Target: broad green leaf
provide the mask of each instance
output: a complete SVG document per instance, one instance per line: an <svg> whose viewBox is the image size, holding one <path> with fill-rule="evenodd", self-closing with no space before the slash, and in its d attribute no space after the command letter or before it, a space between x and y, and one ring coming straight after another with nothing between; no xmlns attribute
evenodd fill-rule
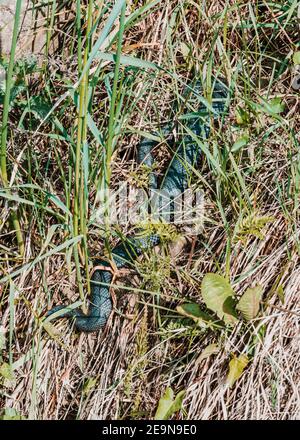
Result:
<svg viewBox="0 0 300 440"><path fill-rule="evenodd" d="M240 311L242 315L245 320L249 321L255 318L259 312L261 297L262 299L263 290L262 286L258 285L256 287L247 289L240 299L238 303L236 308Z"/></svg>
<svg viewBox="0 0 300 440"><path fill-rule="evenodd" d="M249 140L249 136L248 135L244 135L238 139L237 140L234 144L231 150L233 152L235 152L239 150L243 147L248 144Z"/></svg>
<svg viewBox="0 0 300 440"><path fill-rule="evenodd" d="M296 51L293 55L293 63L296 65L300 65L300 51Z"/></svg>
<svg viewBox="0 0 300 440"><path fill-rule="evenodd" d="M186 303L176 307L177 312L193 320L199 325L202 326L207 326L208 323L212 323L216 321L214 318L207 313L201 310L200 306L198 304L194 303Z"/></svg>
<svg viewBox="0 0 300 440"><path fill-rule="evenodd" d="M15 378L13 371L11 367L8 363L3 363L0 368L0 375L4 378L10 381L14 380Z"/></svg>
<svg viewBox="0 0 300 440"><path fill-rule="evenodd" d="M278 97L271 100L270 104L271 108L274 113L279 114L283 112L285 108L285 106L282 100Z"/></svg>
<svg viewBox="0 0 300 440"><path fill-rule="evenodd" d="M198 361L200 362L201 361L208 358L209 357L214 354L218 353L220 350L220 348L218 344L212 343L213 344L209 344L203 351L199 357Z"/></svg>
<svg viewBox="0 0 300 440"><path fill-rule="evenodd" d="M244 370L248 364L249 360L247 356L242 354L241 356L235 357L230 361L229 366L229 371L226 382L230 388L231 387L232 387L236 381L240 378Z"/></svg>
<svg viewBox="0 0 300 440"><path fill-rule="evenodd" d="M203 299L207 307L211 310L216 313L219 318L223 320L227 324L233 324L237 321L237 317L236 313L234 309L234 292L229 283L223 276L213 273L209 273L204 276L201 287L201 291Z"/></svg>
<svg viewBox="0 0 300 440"><path fill-rule="evenodd" d="M185 390L180 392L174 398L174 391L169 387L165 390L165 394L161 397L159 401L157 410L154 417L155 420L168 420L175 412L179 411L182 407L182 402L185 394Z"/></svg>
<svg viewBox="0 0 300 440"><path fill-rule="evenodd" d="M285 108L285 106L283 102L280 97L275 97L269 102L264 104L265 108L266 109L268 113L277 115L283 112Z"/></svg>

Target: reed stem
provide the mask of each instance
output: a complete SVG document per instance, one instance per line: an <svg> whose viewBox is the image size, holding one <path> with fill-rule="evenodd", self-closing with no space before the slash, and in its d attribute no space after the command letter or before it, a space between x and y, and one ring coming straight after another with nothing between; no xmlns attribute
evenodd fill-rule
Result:
<svg viewBox="0 0 300 440"><path fill-rule="evenodd" d="M15 15L11 47L10 58L6 78L6 88L3 107L1 138L0 161L0 175L3 187L6 187L9 192L9 178L7 166L7 149L8 127L8 122L10 106L11 88L12 90L13 79L14 63L17 41L20 22L22 0L17 0L16 5ZM16 234L19 251L22 257L24 254L24 242L17 211L11 210L10 219Z"/></svg>

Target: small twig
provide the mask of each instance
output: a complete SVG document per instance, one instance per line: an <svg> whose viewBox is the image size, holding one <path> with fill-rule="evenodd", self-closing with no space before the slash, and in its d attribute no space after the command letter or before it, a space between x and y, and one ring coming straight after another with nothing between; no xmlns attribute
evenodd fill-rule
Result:
<svg viewBox="0 0 300 440"><path fill-rule="evenodd" d="M271 304L268 302L261 301L261 304L269 307L274 308L278 310L286 313L289 314L296 316L300 318L300 314L296 312L286 309L282 307Z"/></svg>

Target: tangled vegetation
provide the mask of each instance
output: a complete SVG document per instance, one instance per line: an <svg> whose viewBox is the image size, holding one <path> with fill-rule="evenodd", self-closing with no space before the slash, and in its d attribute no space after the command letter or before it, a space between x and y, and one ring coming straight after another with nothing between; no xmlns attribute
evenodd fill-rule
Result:
<svg viewBox="0 0 300 440"><path fill-rule="evenodd" d="M42 48L25 57L22 31L22 2L17 0L10 53L1 55L0 109L1 129L0 171L0 397L2 418L59 419L299 419L300 352L299 347L300 226L299 219L300 163L299 133L300 6L298 1L239 0L199 1L188 0L28 1L27 14L30 18L31 48L37 41ZM159 137L159 148L155 151L156 171L162 176L172 155L159 127L174 119L183 133L187 130L186 121L173 105L183 100L184 86L195 75L204 83L204 97L208 97L212 76L225 78L230 92L230 108L220 123L213 126L210 138L202 144L202 158L196 169L189 169L190 179L204 194L203 228L197 236L186 236L183 230L163 225L147 225L161 228L163 243L126 270L114 273L112 291L114 310L104 330L95 334L77 334L69 321L45 321L45 312L58 302L84 305L89 293L89 282L94 259L110 251L120 240L133 233L134 225L98 225L99 190L115 189L120 181L127 181L134 187L146 188L150 170L136 167L137 148L142 137Z"/></svg>

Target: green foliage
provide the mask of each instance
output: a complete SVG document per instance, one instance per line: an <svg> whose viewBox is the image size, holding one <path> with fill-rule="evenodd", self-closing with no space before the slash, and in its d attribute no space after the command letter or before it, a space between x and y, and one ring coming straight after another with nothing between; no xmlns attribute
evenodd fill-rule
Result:
<svg viewBox="0 0 300 440"><path fill-rule="evenodd" d="M26 418L21 415L18 411L13 408L5 408L2 414L1 416L0 414L0 420L26 420Z"/></svg>
<svg viewBox="0 0 300 440"><path fill-rule="evenodd" d="M220 346L217 344L214 343L210 344L204 349L199 357L199 362L208 358L213 355L218 353L219 351L220 353Z"/></svg>
<svg viewBox="0 0 300 440"><path fill-rule="evenodd" d="M249 124L250 120L250 113L241 107L237 107L235 114L236 116L236 120L237 124L241 126L245 126Z"/></svg>
<svg viewBox="0 0 300 440"><path fill-rule="evenodd" d="M217 327L220 325L218 321L212 316L206 312L202 310L201 309L199 305L195 303L184 303L176 308L177 312L184 316L185 316L191 319L200 327L207 328L208 326L212 326L216 325Z"/></svg>
<svg viewBox="0 0 300 440"><path fill-rule="evenodd" d="M266 107L267 107L267 110L269 110L271 114L279 114L283 112L285 108L285 106L281 99L282 98L276 97L271 100Z"/></svg>
<svg viewBox="0 0 300 440"><path fill-rule="evenodd" d="M8 380L10 381L15 379L15 377L13 371L11 367L8 363L3 363L0 368L0 374L3 378Z"/></svg>
<svg viewBox="0 0 300 440"><path fill-rule="evenodd" d="M244 217L240 220L237 225L234 238L234 241L239 241L245 242L251 235L256 237L263 241L264 237L263 231L267 224L271 223L275 220L273 216L261 216L256 213L257 212L253 212Z"/></svg>
<svg viewBox="0 0 300 440"><path fill-rule="evenodd" d="M247 145L249 141L249 137L248 135L244 135L238 139L237 140L234 144L231 150L232 152L236 152L240 150L242 148Z"/></svg>
<svg viewBox="0 0 300 440"><path fill-rule="evenodd" d="M258 315L260 307L260 302L262 298L263 290L262 286L255 286L257 287L247 289L240 299L238 303L236 308L240 311L242 315L245 320L249 321L253 319Z"/></svg>
<svg viewBox="0 0 300 440"><path fill-rule="evenodd" d="M240 330L241 336L246 334L250 341L247 350L247 355L234 356L229 363L229 370L226 382L229 387L233 387L235 383L240 377L250 361L250 358L254 356L256 347L261 341L264 335L265 327L260 325L256 328L247 326L247 322L251 321L258 316L263 293L263 288L259 285L247 289L235 305L235 293L230 284L224 277L217 274L207 273L204 277L202 282L201 291L202 296L207 308L214 312L220 319L224 321L225 326L219 321L213 322L213 317L208 314L200 308L200 305L192 303L185 303L177 307L178 313L190 318L197 324L207 329L210 328L219 342L210 344L206 347L198 358L199 362L219 352L222 347L222 337L220 331L225 329L230 330L234 324L241 322L245 323Z"/></svg>
<svg viewBox="0 0 300 440"><path fill-rule="evenodd" d="M182 406L183 399L185 395L185 391L180 391L175 397L172 388L168 387L163 395L160 399L158 405L154 418L156 420L167 420L171 418L173 414L181 410Z"/></svg>
<svg viewBox="0 0 300 440"><path fill-rule="evenodd" d="M203 279L201 287L201 294L205 303L206 307L216 314L220 320L224 321L224 323L230 326L234 325L239 321L238 312L245 321L250 321L258 315L260 308L260 303L262 299L263 291L262 286L258 285L252 288L248 288L236 304L236 295L229 282L223 276L212 273L207 273ZM185 303L177 306L177 312L184 316L190 318L198 325L204 327L211 326L217 328L223 328L222 322L217 320L207 312L202 310L199 304L193 303Z"/></svg>
<svg viewBox="0 0 300 440"><path fill-rule="evenodd" d="M229 363L229 370L226 381L227 385L231 388L232 388L236 381L240 378L243 373L249 362L249 360L247 356L242 354L238 357L234 356L233 358Z"/></svg>
<svg viewBox="0 0 300 440"><path fill-rule="evenodd" d="M12 80L10 95L10 109L15 105L20 107L20 101L16 100L28 89L27 81L27 77L32 74L38 70L36 57L33 56L29 57L24 57L16 61L14 67L14 72ZM7 87L6 81L5 80L0 83L0 104L4 104L4 99ZM0 60L0 68L7 70L8 66L8 62L5 60Z"/></svg>
<svg viewBox="0 0 300 440"><path fill-rule="evenodd" d="M153 221L148 221L140 222L139 227L143 229L142 236L147 236L150 234L155 234L159 235L162 243L168 243L172 241L174 241L180 237L180 235L177 231L175 226L172 224L167 223L162 221L155 221L151 220Z"/></svg>
<svg viewBox="0 0 300 440"><path fill-rule="evenodd" d="M150 167L145 164L141 164L137 170L131 172L130 175L130 179L134 185L136 185L138 188L149 189L150 176L153 171L155 170L156 166L154 163L152 167Z"/></svg>
<svg viewBox="0 0 300 440"><path fill-rule="evenodd" d="M3 387L8 388L14 388L16 384L16 378L11 364L4 362L0 367L0 381L1 387L3 383Z"/></svg>
<svg viewBox="0 0 300 440"><path fill-rule="evenodd" d="M300 65L300 51L296 51L295 53L294 51L293 58L293 63L296 65Z"/></svg>
<svg viewBox="0 0 300 440"><path fill-rule="evenodd" d="M149 286L156 290L160 288L166 281L170 276L170 256L153 255L149 260L145 259L140 262L136 263L136 266L143 279L147 284Z"/></svg>
<svg viewBox="0 0 300 440"><path fill-rule="evenodd" d="M255 352L258 347L262 344L266 333L266 329L267 329L266 325L260 323L259 325L255 327L255 329L252 334L249 346L247 353L249 358L251 358L255 356Z"/></svg>
<svg viewBox="0 0 300 440"><path fill-rule="evenodd" d="M201 287L201 294L205 303L208 308L217 314L217 316L227 324L232 325L237 322L237 317L236 313L234 309L234 292L229 283L225 278L217 274L209 273L204 276Z"/></svg>
<svg viewBox="0 0 300 440"><path fill-rule="evenodd" d="M19 103L19 107L23 110L22 115L19 122L18 127L25 130L29 128L33 130L37 128L39 123L47 117L51 110L52 106L48 99L41 94L40 95L32 96L27 100L21 101ZM26 117L26 116L30 115L30 118Z"/></svg>

